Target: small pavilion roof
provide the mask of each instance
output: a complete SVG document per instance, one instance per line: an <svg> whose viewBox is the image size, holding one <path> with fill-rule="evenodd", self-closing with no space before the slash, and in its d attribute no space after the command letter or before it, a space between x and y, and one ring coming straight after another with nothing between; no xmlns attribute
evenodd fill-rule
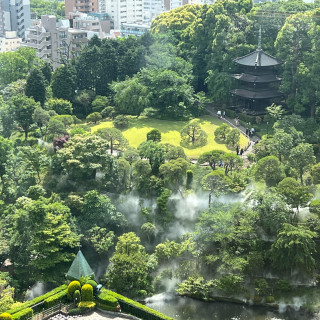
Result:
<svg viewBox="0 0 320 320"><path fill-rule="evenodd" d="M257 48L256 51L250 53L244 56L234 59L234 63L235 62L241 65L248 66L256 67L257 66L262 67L266 67L279 65L283 63L283 62L272 56L266 53L261 49Z"/></svg>
<svg viewBox="0 0 320 320"><path fill-rule="evenodd" d="M283 96L283 95L284 94L277 90L271 90L257 91L253 91L245 89L236 89L231 91L232 94L243 97L243 98L252 99L268 99Z"/></svg>
<svg viewBox="0 0 320 320"><path fill-rule="evenodd" d="M87 261L80 250L79 250L73 262L66 275L67 277L78 280L82 277L90 276L94 276L94 273Z"/></svg>
<svg viewBox="0 0 320 320"><path fill-rule="evenodd" d="M262 75L254 75L243 73L241 74L235 74L234 73L233 78L246 82L255 83L266 83L279 81L283 80L281 78L274 74Z"/></svg>

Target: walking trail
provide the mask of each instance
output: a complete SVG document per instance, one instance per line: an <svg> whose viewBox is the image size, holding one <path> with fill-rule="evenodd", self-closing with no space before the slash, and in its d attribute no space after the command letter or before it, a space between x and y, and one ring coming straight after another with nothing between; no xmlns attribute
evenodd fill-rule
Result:
<svg viewBox="0 0 320 320"><path fill-rule="evenodd" d="M230 118L226 116L221 118L217 115L217 109L211 106L207 106L206 109L210 115L216 118L218 118L231 126L238 129L242 134L248 138L249 142L247 147L246 147L244 152L242 156L245 168L249 165L248 156L249 154L253 152L253 145L257 142L261 140L258 136L255 135L250 137L246 134L246 128L242 125L240 123L236 126L235 119Z"/></svg>

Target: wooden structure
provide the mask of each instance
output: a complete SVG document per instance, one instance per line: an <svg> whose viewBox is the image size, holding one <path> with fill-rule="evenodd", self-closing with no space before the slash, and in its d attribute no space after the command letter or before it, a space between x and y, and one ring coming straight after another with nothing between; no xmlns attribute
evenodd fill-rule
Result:
<svg viewBox="0 0 320 320"><path fill-rule="evenodd" d="M238 89L231 90L231 94L233 95L235 104L245 109L250 113L257 111L264 112L265 108L280 99L283 95L278 89L281 79L281 78L276 75L275 67L280 65L283 62L264 52L261 48L261 27L259 33L259 37L258 48L253 52L241 57L234 59L234 62L238 64L243 73L235 74L232 77L237 80Z"/></svg>

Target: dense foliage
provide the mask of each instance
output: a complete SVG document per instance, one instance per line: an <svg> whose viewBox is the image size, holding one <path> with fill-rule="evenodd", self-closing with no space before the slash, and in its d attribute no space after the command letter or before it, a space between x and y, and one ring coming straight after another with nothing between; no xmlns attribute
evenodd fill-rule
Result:
<svg viewBox="0 0 320 320"><path fill-rule="evenodd" d="M320 181L320 143L319 58L320 34L317 4L307 4L299 0L293 0L252 5L251 1L231 1L225 0L209 5L187 5L163 14L154 19L151 32L141 37L112 40L93 37L78 57L66 61L55 71L35 57L35 51L27 48L0 54L0 263L11 262L10 273L0 272L0 313L10 308L9 313L26 312L25 318L33 312L27 309L31 304L15 305L14 301L30 286L39 281L57 284L62 280L80 244L95 268L107 269L99 280L120 292L138 299L164 289L171 279L178 284L178 293L204 299L217 295L242 297L247 300L272 302L295 283L318 283L320 223L319 185ZM286 95L283 105L271 105L264 116L253 118L241 113L239 120L267 126L260 140L242 157L235 153L241 143L239 130L223 123L214 132L206 133L202 122L196 119L205 112L205 102L209 101L234 117L234 110L225 109L230 103L231 73L238 71L232 60L256 49L259 24L263 31L262 48L285 62L278 69L283 78L281 89ZM162 142L173 128L147 129L143 137L133 148L125 137L127 126L134 126L136 117L185 120L185 127L181 130L181 147ZM69 284L68 297L91 301L93 293L89 281L80 291L80 285ZM136 303L112 292L98 296L98 304L114 308L116 302L109 295L127 303L127 308ZM191 149L207 145L211 136L221 147L207 149L190 162L182 147ZM65 288L51 296L45 296L45 305L50 306L67 295ZM32 8L42 8L44 2L33 0ZM52 1L53 10L62 10L60 3ZM277 280L271 281L265 277L269 272ZM92 304L84 303L83 308L91 308ZM275 16L272 12L285 12Z"/></svg>

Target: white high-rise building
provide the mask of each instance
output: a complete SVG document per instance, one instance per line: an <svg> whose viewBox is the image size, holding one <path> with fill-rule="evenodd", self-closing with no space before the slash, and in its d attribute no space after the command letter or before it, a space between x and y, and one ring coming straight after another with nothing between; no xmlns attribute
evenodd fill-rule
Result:
<svg viewBox="0 0 320 320"><path fill-rule="evenodd" d="M26 29L30 26L31 21L30 10L30 0L0 0L1 4L0 13L0 32L3 31L17 31L17 36L23 39L25 38L25 33Z"/></svg>
<svg viewBox="0 0 320 320"><path fill-rule="evenodd" d="M100 0L99 2L100 8L99 6L99 11L109 14L109 15L114 22L114 29L120 29L122 23L143 24L144 20L143 10L143 6L144 0Z"/></svg>

